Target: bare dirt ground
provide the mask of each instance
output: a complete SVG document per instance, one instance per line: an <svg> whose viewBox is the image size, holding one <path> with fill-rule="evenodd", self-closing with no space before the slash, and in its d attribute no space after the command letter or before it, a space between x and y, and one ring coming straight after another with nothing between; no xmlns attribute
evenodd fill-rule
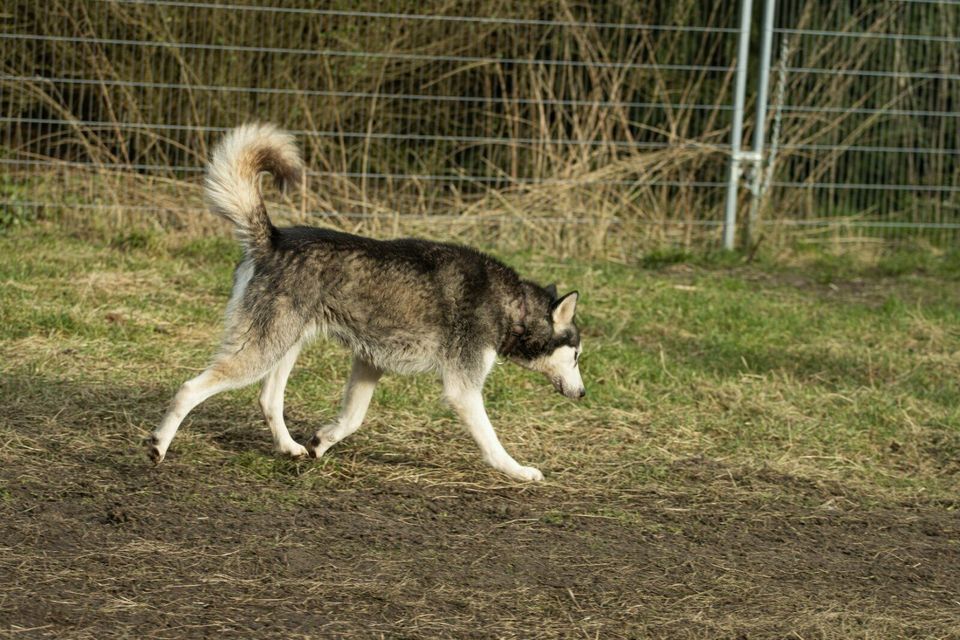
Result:
<svg viewBox="0 0 960 640"><path fill-rule="evenodd" d="M174 459L155 469L140 452L95 439L85 448L65 450L53 434L19 466L0 469L5 492L0 507L0 633L9 637L145 638L255 637L756 638L957 637L960 632L960 523L954 505L877 501L829 482L813 482L762 469L744 470L697 458L680 461L667 470L670 484L604 493L575 486L451 483L388 479L390 466L412 464L345 450L359 472L338 472L311 489L301 481L313 464L290 462L263 478L236 474L225 458L220 468ZM119 397L91 387L53 390L72 398L64 412L108 416L123 410ZM29 387L12 382L3 397L3 414L22 413L31 402ZM228 454L266 448L258 434L241 433L218 443ZM478 480L491 479L478 468Z"/></svg>

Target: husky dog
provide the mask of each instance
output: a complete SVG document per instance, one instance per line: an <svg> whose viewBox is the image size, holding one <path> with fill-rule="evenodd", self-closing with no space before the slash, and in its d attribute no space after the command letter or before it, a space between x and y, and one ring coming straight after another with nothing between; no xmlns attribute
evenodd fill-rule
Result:
<svg viewBox="0 0 960 640"><path fill-rule="evenodd" d="M578 367L582 346L574 315L578 299L577 291L558 297L554 285L544 288L523 279L499 261L470 248L416 239L380 241L323 228L305 227L277 228L270 222L259 187L259 174L269 172L281 189L296 184L302 176L302 162L292 136L268 124L249 124L232 130L212 153L205 189L213 210L234 224L245 254L235 271L221 348L206 371L181 385L165 417L150 439L149 452L156 464L162 461L183 419L195 406L217 393L264 380L259 402L278 451L293 457L318 457L359 428L382 372L409 373L435 371L442 377L444 397L463 421L489 465L516 480L537 481L544 477L538 469L520 465L503 448L485 412L481 389L499 355L547 377L559 393L575 400L586 394ZM352 369L337 421L318 430L304 447L290 436L283 419L284 387L303 344L322 334L348 347L353 353Z"/></svg>

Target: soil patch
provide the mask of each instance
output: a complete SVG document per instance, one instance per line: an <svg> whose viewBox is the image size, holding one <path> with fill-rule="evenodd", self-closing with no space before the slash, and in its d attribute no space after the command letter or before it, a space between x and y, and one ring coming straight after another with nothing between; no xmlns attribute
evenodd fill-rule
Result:
<svg viewBox="0 0 960 640"><path fill-rule="evenodd" d="M24 480L5 468L0 538L5 548L0 561L0 629L20 637L149 637L153 638L359 636L426 637L613 637L716 638L948 636L960 632L955 613L960 591L960 519L946 507L924 504L863 506L858 500L837 499L835 490L771 473L755 473L745 490L732 473L721 483L715 462L693 460L676 467L681 489L643 488L632 494L582 495L559 488L493 488L387 483L293 495L270 483L232 483L177 462L158 468L118 464L115 476L61 483L53 467L48 478Z"/></svg>

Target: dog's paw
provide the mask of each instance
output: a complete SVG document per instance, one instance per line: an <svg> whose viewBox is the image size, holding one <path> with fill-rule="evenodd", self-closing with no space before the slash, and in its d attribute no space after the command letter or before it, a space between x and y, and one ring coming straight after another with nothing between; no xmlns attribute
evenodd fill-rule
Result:
<svg viewBox="0 0 960 640"><path fill-rule="evenodd" d="M310 454L307 448L292 440L290 442L279 445L278 444L277 451L281 454L297 459L308 457Z"/></svg>
<svg viewBox="0 0 960 640"><path fill-rule="evenodd" d="M539 469L532 467L527 467L521 466L515 471L507 474L517 480L529 482L541 482L544 478L543 474Z"/></svg>
<svg viewBox="0 0 960 640"><path fill-rule="evenodd" d="M328 449L338 442L327 434L321 433L316 433L307 444L307 455L313 458L318 458L327 452Z"/></svg>
<svg viewBox="0 0 960 640"><path fill-rule="evenodd" d="M159 438L152 434L147 440L147 452L154 465L158 465L165 459L165 450L161 450Z"/></svg>
<svg viewBox="0 0 960 640"><path fill-rule="evenodd" d="M315 459L321 457L329 447L329 445L324 445L319 435L315 435L306 443L305 450L308 456Z"/></svg>

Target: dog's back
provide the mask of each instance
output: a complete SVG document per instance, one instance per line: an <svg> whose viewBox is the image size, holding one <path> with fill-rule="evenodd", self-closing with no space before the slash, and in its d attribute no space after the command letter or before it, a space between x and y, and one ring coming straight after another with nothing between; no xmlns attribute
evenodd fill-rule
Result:
<svg viewBox="0 0 960 640"><path fill-rule="evenodd" d="M458 362L474 350L477 356L483 348L494 347L505 320L499 310L521 295L521 282L516 273L491 257L469 248L417 239L380 241L322 228L296 227L272 230L268 251L262 249L244 259L253 263L253 275L246 283L237 311L249 316L255 327L269 324L264 316L282 309L291 322L302 323L305 332L315 331L334 338L382 369L409 372L443 369L451 359Z"/></svg>

